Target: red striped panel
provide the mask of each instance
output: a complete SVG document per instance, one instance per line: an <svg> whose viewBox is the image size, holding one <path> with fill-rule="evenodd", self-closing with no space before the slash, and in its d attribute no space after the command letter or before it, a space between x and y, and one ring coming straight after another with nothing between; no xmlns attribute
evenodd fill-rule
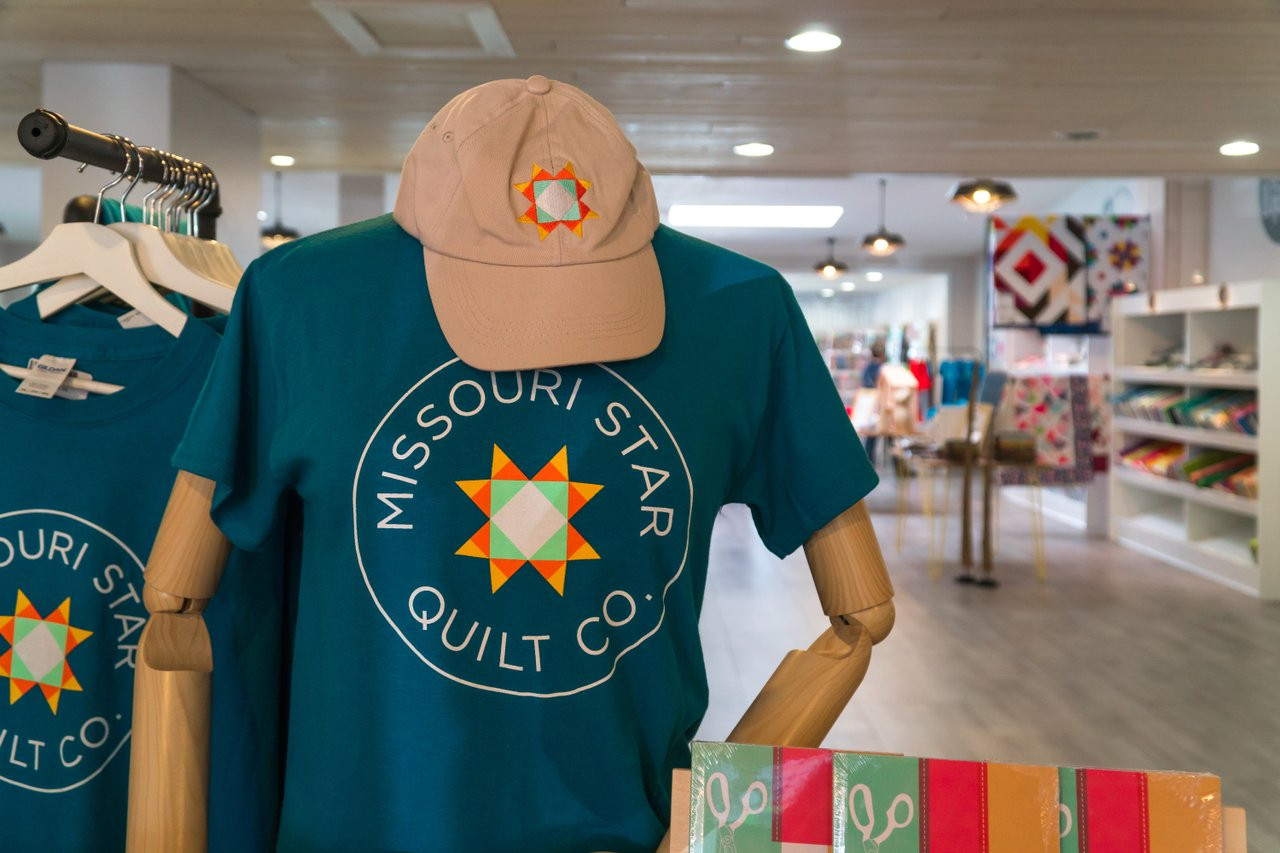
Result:
<svg viewBox="0 0 1280 853"><path fill-rule="evenodd" d="M921 759L921 767L924 778L927 809L921 808L924 825L922 834L927 846L921 849L950 853L988 853L988 841L986 829L987 813L986 764L979 762Z"/></svg>
<svg viewBox="0 0 1280 853"><path fill-rule="evenodd" d="M1150 853L1146 774L1138 772L1087 769L1079 771L1081 784L1080 799L1084 807L1078 809L1082 818L1080 850L1087 853Z"/></svg>
<svg viewBox="0 0 1280 853"><path fill-rule="evenodd" d="M788 748L774 748L775 763L774 774L775 781L774 798L776 805L773 840L777 842L824 845L832 845L832 790L833 786L832 755L827 750Z"/></svg>

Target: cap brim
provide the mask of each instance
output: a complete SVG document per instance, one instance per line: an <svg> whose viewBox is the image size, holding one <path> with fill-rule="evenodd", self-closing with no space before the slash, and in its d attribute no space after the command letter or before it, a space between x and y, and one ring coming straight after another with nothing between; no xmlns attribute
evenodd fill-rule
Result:
<svg viewBox="0 0 1280 853"><path fill-rule="evenodd" d="M470 366L484 370L514 370L635 359L653 352L661 341L665 325L665 303L660 272L651 244L625 258L605 262L547 267L500 266L447 257L424 248L424 261L431 300L445 337L457 355Z"/></svg>

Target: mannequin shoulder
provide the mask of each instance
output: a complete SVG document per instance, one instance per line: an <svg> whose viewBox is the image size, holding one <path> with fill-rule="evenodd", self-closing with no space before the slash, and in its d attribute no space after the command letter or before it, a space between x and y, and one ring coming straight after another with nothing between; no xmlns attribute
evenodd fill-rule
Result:
<svg viewBox="0 0 1280 853"><path fill-rule="evenodd" d="M652 242L666 286L670 290L674 284L681 290L720 296L742 294L771 294L786 283L780 273L768 265L712 243L688 235L666 226L660 226Z"/></svg>
<svg viewBox="0 0 1280 853"><path fill-rule="evenodd" d="M266 253L251 264L245 278L255 289L286 295L305 295L314 298L326 292L354 286L359 287L391 278L402 278L420 285L424 275L421 244L400 228L388 214L315 234L282 245Z"/></svg>

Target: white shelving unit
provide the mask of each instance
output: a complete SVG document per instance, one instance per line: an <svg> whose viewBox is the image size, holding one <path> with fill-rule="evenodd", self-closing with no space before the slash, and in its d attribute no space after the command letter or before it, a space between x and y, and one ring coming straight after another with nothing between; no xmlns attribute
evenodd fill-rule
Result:
<svg viewBox="0 0 1280 853"><path fill-rule="evenodd" d="M1118 393L1139 386L1166 385L1193 393L1207 389L1254 389L1259 397L1259 436L1189 427L1120 416L1114 417L1112 443L1116 454L1139 438L1149 438L1180 442L1191 448L1212 448L1257 455L1260 494L1257 500L1131 469L1113 460L1111 482L1111 534L1114 539L1180 567L1268 600L1280 600L1280 371L1280 281L1211 285L1135 294L1114 300L1114 390ZM1256 351L1260 358L1258 371L1175 369L1143 366L1142 362L1156 353L1179 346L1188 365L1198 361L1226 341L1242 352ZM1258 560L1251 554L1250 539L1258 538ZM1265 429L1263 420L1277 422Z"/></svg>

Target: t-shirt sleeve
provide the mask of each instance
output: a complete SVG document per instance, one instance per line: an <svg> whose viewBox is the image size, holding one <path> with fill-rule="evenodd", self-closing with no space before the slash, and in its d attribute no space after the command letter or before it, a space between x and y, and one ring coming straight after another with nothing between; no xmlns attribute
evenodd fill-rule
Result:
<svg viewBox="0 0 1280 853"><path fill-rule="evenodd" d="M766 376L760 381L767 388L751 451L738 472L728 500L749 505L758 531L768 550L781 557L791 553L831 520L872 492L879 480L854 430L843 403L790 287L780 279L780 333L776 337Z"/></svg>
<svg viewBox="0 0 1280 853"><path fill-rule="evenodd" d="M173 460L176 467L216 482L211 515L221 531L239 548L256 551L267 541L275 525L282 498L290 484L273 457L283 402L268 326L269 316L262 306L255 261L243 275L216 357Z"/></svg>

